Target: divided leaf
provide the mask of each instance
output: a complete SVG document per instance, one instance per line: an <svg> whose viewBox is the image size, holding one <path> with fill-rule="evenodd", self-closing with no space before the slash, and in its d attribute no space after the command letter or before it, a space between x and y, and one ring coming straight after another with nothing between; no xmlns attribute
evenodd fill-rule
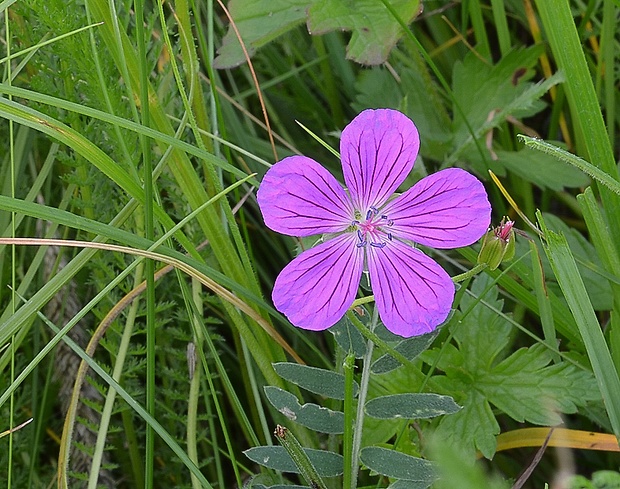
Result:
<svg viewBox="0 0 620 489"><path fill-rule="evenodd" d="M478 449L486 458L492 458L496 448L495 436L500 429L492 410L491 404L517 421L543 425L554 425L561 422L560 413L572 413L586 402L601 398L592 373L565 362L551 364L554 355L543 345L537 344L528 348L522 348L506 357L507 349L510 345L511 325L499 315L488 308L486 304L498 310L502 310L502 301L497 299L498 291L494 285L476 305L472 297L464 296L460 307L463 312L471 305L474 309L457 324L453 332L458 348L453 345L447 346L440 358L437 351L429 352L428 361L438 360L437 367L445 372L445 376L434 376L437 385L445 392L454 395L464 408L459 412L441 419L438 426L438 435L467 450L472 458ZM490 277L480 275L471 286L475 296L482 294L490 283Z"/></svg>
<svg viewBox="0 0 620 489"><path fill-rule="evenodd" d="M352 31L351 39L347 49L347 57L359 63L369 65L377 65L385 62L391 50L402 35L402 29L398 22L382 3L375 0L357 0L353 2L346 0L231 0L227 6L250 56L259 48L306 21L310 34L317 35L332 31ZM229 68L245 63L245 55L234 30L230 27L214 61L215 68ZM392 5L400 17L408 24L420 12L420 0L391 0Z"/></svg>
<svg viewBox="0 0 620 489"><path fill-rule="evenodd" d="M377 65L386 61L391 50L402 35L402 29L398 22L382 3L376 0L357 0L353 3L349 0L318 0L309 8L308 31L313 34L322 34L330 31L339 30L351 31L352 35L347 50L347 57L359 63L367 65ZM408 25L420 11L420 0L391 0L391 4L401 19Z"/></svg>

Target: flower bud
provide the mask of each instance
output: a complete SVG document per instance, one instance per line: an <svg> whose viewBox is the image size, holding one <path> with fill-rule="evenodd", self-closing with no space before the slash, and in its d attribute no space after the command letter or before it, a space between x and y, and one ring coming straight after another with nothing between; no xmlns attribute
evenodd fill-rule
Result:
<svg viewBox="0 0 620 489"><path fill-rule="evenodd" d="M477 264L486 264L490 270L494 270L504 261L509 261L514 257L515 251L515 233L513 229L514 221L505 221L505 217L499 226L490 230L484 235L481 249L478 256Z"/></svg>

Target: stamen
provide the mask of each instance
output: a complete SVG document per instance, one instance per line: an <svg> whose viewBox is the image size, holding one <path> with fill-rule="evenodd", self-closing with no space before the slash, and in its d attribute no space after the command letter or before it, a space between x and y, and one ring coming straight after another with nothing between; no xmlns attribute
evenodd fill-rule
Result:
<svg viewBox="0 0 620 489"><path fill-rule="evenodd" d="M386 246L386 243L384 242L379 243L375 242L371 242L370 245L371 246L377 248L382 248Z"/></svg>

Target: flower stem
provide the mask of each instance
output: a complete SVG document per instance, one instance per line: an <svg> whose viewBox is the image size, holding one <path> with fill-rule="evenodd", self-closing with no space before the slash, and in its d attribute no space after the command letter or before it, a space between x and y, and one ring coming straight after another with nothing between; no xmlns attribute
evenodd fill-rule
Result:
<svg viewBox="0 0 620 489"><path fill-rule="evenodd" d="M475 267L468 271L458 275L452 277L453 282L458 283L466 280L472 277L487 267L487 264L483 263L475 266Z"/></svg>
<svg viewBox="0 0 620 489"><path fill-rule="evenodd" d="M353 408L354 386L354 381L355 355L349 351L344 361L345 385L345 396L344 403L345 423L343 437L343 455L344 459L343 468L344 466L342 487L347 488L351 487L352 471L347 469L352 467L353 429Z"/></svg>
<svg viewBox="0 0 620 489"><path fill-rule="evenodd" d="M373 349L374 343L368 339L367 351L363 359L362 374L359 390L357 412L355 421L353 442L351 462L350 470L352 475L350 489L356 489L359 467L359 456L361 447L363 423L364 419L364 408L367 395L370 376ZM378 321L378 311L376 306L373 311L372 320L369 328L371 332L374 331Z"/></svg>

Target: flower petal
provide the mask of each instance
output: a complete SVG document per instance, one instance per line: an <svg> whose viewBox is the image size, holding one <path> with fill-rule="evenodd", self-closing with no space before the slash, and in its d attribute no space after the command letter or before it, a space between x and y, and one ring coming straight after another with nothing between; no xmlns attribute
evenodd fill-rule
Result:
<svg viewBox="0 0 620 489"><path fill-rule="evenodd" d="M389 230L394 237L407 239L420 244L436 248L455 248L469 245L478 240L488 229L490 222L491 207L484 186L476 177L461 169L451 168L436 173L424 178L407 191L386 205L380 212L393 222Z"/></svg>
<svg viewBox="0 0 620 489"><path fill-rule="evenodd" d="M320 330L327 329L341 319L354 300L358 289L363 268L364 257L363 248L356 246L357 236L353 233L348 233L333 238L302 253L284 268L277 278L274 287L272 296L275 307L287 317L293 325L310 330Z"/></svg>
<svg viewBox="0 0 620 489"><path fill-rule="evenodd" d="M396 334L405 337L417 336L432 331L448 317L453 301L455 287L449 275L433 260L420 251L402 242L394 240L386 242L383 248L367 247L367 261L371 284L379 314L386 328Z"/></svg>
<svg viewBox="0 0 620 489"><path fill-rule="evenodd" d="M356 209L364 214L372 207L381 207L405 179L413 167L419 148L419 137L417 129L411 120L398 111L387 109L369 110L362 111L343 131L340 144L342 162L345 181Z"/></svg>
<svg viewBox="0 0 620 489"><path fill-rule="evenodd" d="M293 156L284 159L272 166L265 175L257 193L257 199L266 225L274 231L293 236L305 236L342 231L350 225L354 217L350 201L345 191L335 178L327 170L314 160L303 156Z"/></svg>

